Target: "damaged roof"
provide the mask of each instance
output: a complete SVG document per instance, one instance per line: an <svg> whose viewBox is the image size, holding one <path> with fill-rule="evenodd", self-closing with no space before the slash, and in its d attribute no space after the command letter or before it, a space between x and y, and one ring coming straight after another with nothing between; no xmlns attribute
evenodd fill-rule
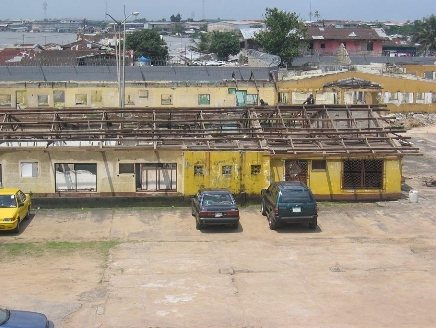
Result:
<svg viewBox="0 0 436 328"><path fill-rule="evenodd" d="M392 128L380 114L387 112L386 105L289 105L281 106L230 108L175 108L97 109L70 109L54 110L42 109L10 110L0 109L1 120L0 127L0 147L10 149L23 149L36 148L57 150L97 148L101 151L108 149L127 150L132 149L208 151L236 150L243 151L261 151L273 154L288 154L296 157L319 156L386 156L421 155L418 147L413 147L401 133L405 131Z"/></svg>

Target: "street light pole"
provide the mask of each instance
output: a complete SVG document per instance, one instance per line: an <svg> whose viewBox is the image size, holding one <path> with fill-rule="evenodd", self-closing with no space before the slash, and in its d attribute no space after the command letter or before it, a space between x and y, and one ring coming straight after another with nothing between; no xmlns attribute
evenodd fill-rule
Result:
<svg viewBox="0 0 436 328"><path fill-rule="evenodd" d="M118 27L118 43L116 42L115 48L116 52L117 70L118 87L119 105L120 108L124 108L125 104L125 51L126 29L126 22L129 17L133 15L136 16L140 13L138 12L132 12L126 15L124 11L124 21L119 21L115 20L110 14L105 14L108 16L115 22ZM123 47L121 52L121 27L123 27ZM114 33L116 36L115 25L114 27Z"/></svg>

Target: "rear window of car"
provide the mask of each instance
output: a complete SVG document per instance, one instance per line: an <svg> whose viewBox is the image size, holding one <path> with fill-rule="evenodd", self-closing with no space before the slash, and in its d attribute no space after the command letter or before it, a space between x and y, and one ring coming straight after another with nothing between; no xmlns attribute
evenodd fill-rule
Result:
<svg viewBox="0 0 436 328"><path fill-rule="evenodd" d="M313 198L310 192L306 190L300 189L292 189L294 190L289 190L283 191L280 197L279 202L282 203L305 202L312 202Z"/></svg>
<svg viewBox="0 0 436 328"><path fill-rule="evenodd" d="M234 200L232 196L229 194L204 194L203 197L203 203L206 205L227 204L234 204Z"/></svg>

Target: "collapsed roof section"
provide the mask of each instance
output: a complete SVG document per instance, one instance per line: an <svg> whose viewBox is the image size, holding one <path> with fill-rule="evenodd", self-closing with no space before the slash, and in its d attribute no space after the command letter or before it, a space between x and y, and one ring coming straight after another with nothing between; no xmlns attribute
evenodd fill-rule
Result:
<svg viewBox="0 0 436 328"><path fill-rule="evenodd" d="M400 133L405 131L391 128L389 124L380 114L387 112L386 105L309 105L230 108L170 108L98 109L89 110L77 109L48 110L44 109L8 110L0 110L1 121L0 126L1 135L0 148L31 148L80 150L90 148L126 150L133 149L209 151L235 150L246 151L264 151L273 154L288 154L296 157L319 156L325 157L338 155L353 156L421 155L418 148L412 146Z"/></svg>

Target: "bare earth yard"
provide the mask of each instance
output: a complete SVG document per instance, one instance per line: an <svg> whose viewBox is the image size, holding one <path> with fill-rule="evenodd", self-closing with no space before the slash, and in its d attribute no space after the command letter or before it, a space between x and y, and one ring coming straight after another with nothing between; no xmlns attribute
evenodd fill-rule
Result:
<svg viewBox="0 0 436 328"><path fill-rule="evenodd" d="M0 232L0 307L44 312L58 328L177 327L436 327L436 277L436 187L427 187L422 182L423 177L436 177L436 125L412 129L409 133L414 144L420 147L425 156L405 159L403 198L394 202L346 203L321 203L317 230L311 230L303 225L291 225L272 232L257 207L243 208L240 229L212 228L197 231L189 208L145 209L35 210L31 219L24 223L20 235ZM409 203L408 195L411 188L419 191L419 203Z"/></svg>

